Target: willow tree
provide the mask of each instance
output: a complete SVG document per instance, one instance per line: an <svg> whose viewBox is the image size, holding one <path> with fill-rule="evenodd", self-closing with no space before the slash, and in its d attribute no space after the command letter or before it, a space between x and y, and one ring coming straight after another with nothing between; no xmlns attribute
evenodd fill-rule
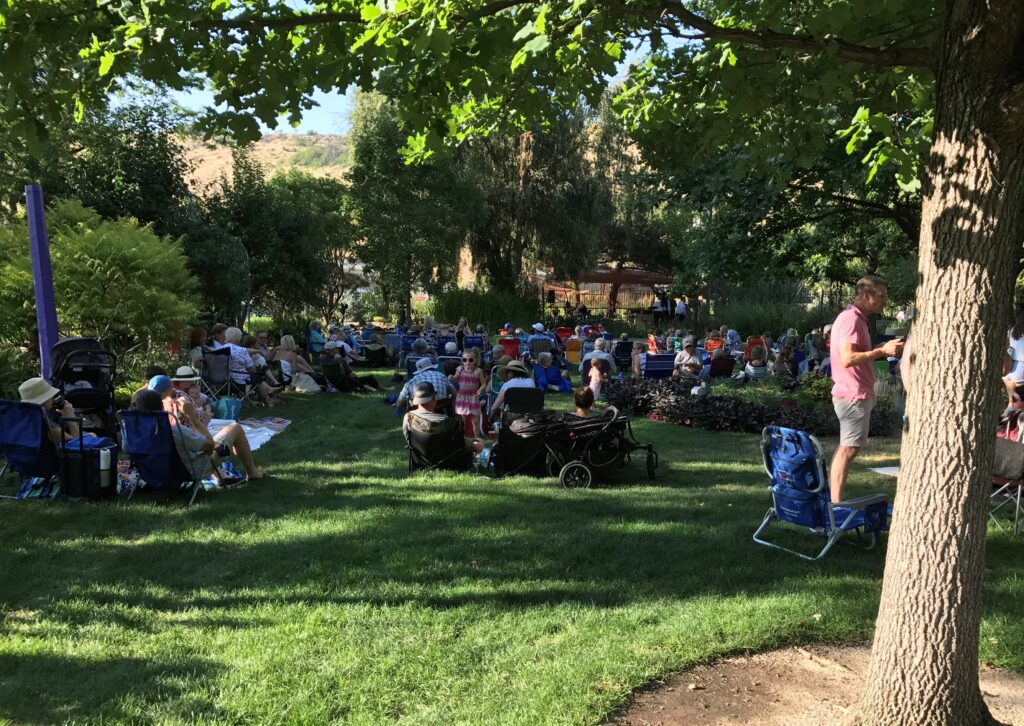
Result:
<svg viewBox="0 0 1024 726"><path fill-rule="evenodd" d="M993 451L990 423L999 404L998 376L1021 237L1024 202L1024 3L1014 0L775 0L443 0L311 0L297 8L276 0L25 0L0 6L0 122L35 143L60 110L93 103L122 78L138 78L184 86L203 73L216 95L207 123L250 138L284 111L297 123L317 88L375 87L394 98L410 134L407 153L414 159L436 155L446 146L502 128L542 124L583 99L594 108L627 52L639 53L616 104L650 153L679 159L741 143L749 164L769 164L761 149L785 149L796 161L836 140L821 133L817 110L830 98L862 104L843 143L862 154L876 173L895 173L906 185L923 184L915 342L919 379L930 382L910 392L900 480L867 692L855 719L865 723L981 724L991 720L978 687L977 664L987 498ZM789 113L761 114L760 108L787 99ZM923 171L914 166L921 144L930 146ZM948 375L948 359L960 361L957 375Z"/></svg>

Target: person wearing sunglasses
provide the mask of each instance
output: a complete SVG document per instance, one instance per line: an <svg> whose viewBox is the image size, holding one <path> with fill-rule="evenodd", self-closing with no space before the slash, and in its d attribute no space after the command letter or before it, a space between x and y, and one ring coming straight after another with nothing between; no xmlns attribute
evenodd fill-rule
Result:
<svg viewBox="0 0 1024 726"><path fill-rule="evenodd" d="M480 351L475 348L464 350L461 358L462 362L450 379L455 384L457 391L455 402L455 412L462 417L464 424L468 421L472 424L473 435L477 438L482 438L480 414L481 408L480 396L487 392L489 383L487 376L480 366Z"/></svg>

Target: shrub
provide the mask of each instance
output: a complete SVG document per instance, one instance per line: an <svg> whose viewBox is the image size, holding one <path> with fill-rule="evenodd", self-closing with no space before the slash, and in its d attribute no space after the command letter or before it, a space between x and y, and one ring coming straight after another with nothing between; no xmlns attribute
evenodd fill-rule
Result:
<svg viewBox="0 0 1024 726"><path fill-rule="evenodd" d="M631 378L612 382L605 386L604 393L607 402L636 416L646 416L666 422L712 430L758 433L767 425L776 425L803 430L816 435L836 435L839 429L830 401L827 405L814 401L800 385L791 390L784 389L781 384L769 383L763 386L736 388L732 384L715 385L708 396L695 396L690 393L691 386L671 379L658 380ZM871 435L886 435L892 430L892 402L883 397L877 401L871 417Z"/></svg>
<svg viewBox="0 0 1024 726"><path fill-rule="evenodd" d="M15 348L0 347L0 399L13 400L18 400L18 386L27 379L39 375L39 360L28 353L24 353Z"/></svg>
<svg viewBox="0 0 1024 726"><path fill-rule="evenodd" d="M471 325L481 323L490 331L496 331L506 322L510 322L519 327L527 328L532 324L542 319L542 311L539 298L515 294L496 292L483 292L460 289L456 289L439 295L433 299L431 309L432 315L440 322L454 323L464 316Z"/></svg>
<svg viewBox="0 0 1024 726"><path fill-rule="evenodd" d="M110 346L148 339L164 341L196 316L196 282L186 271L186 261L179 241L158 236L149 228L130 218L107 222L75 200L58 202L49 215L51 257L58 318L62 334L80 334L104 339ZM11 343L28 341L34 326L34 300L26 223L0 229L0 325L0 337Z"/></svg>

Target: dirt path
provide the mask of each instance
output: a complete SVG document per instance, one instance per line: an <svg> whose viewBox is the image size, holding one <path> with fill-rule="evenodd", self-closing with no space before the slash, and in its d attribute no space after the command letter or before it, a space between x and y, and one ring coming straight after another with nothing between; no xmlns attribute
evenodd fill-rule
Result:
<svg viewBox="0 0 1024 726"><path fill-rule="evenodd" d="M607 722L608 726L658 726L712 724L719 726L754 724L769 726L813 726L838 722L861 693L870 652L868 647L838 647L815 646L790 648L746 657L733 657L674 676L657 688L639 693L631 704ZM981 687L993 715L1002 723L1024 725L1024 676L981 666Z"/></svg>

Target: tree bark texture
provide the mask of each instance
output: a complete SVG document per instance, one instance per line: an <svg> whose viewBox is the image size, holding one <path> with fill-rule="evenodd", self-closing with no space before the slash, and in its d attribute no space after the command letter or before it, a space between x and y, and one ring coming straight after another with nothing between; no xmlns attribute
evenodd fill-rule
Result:
<svg viewBox="0 0 1024 726"><path fill-rule="evenodd" d="M871 664L864 699L847 720L861 724L971 725L993 723L978 684L978 653L988 503L994 448L994 421L1005 400L999 378L1021 241L1024 204L1024 109L1011 110L1024 80L1024 3L1019 0L948 0L938 66L935 130L922 209L917 315L913 331L914 383L908 398L909 431L903 439L899 480Z"/></svg>

